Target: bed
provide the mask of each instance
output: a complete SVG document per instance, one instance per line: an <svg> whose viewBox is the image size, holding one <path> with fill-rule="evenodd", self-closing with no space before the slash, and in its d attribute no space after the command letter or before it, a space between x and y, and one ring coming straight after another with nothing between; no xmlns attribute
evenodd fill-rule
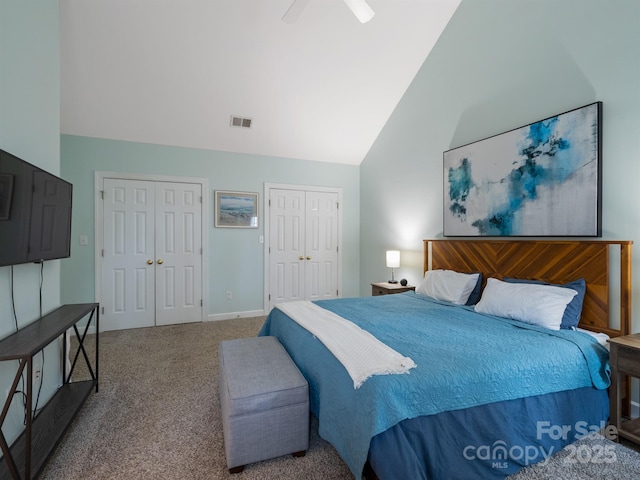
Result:
<svg viewBox="0 0 640 480"><path fill-rule="evenodd" d="M586 283L579 327L585 331L554 330L498 316L477 313L474 306L454 305L412 292L393 295L313 302L315 307L347 320L415 363L404 374L371 376L358 384L341 363L312 332L284 312L288 309L276 306L269 314L259 335L274 335L281 341L310 384L310 409L319 419L319 434L334 446L358 479L366 469L367 477L424 479L503 478L527 465L541 461L583 435L603 427L608 419L608 354L603 341L587 331L616 336L630 332L631 241L547 241L445 240L424 241L424 271L480 272L485 292L488 278L541 280L558 286L582 277Z"/></svg>

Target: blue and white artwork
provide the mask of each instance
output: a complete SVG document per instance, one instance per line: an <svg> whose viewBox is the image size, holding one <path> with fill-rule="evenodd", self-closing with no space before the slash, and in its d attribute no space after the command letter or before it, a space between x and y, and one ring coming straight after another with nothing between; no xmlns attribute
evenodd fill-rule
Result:
<svg viewBox="0 0 640 480"><path fill-rule="evenodd" d="M258 228L258 213L257 209L258 193L231 192L216 191L216 208L215 227Z"/></svg>
<svg viewBox="0 0 640 480"><path fill-rule="evenodd" d="M600 204L601 156L600 134L601 102L598 102L486 139L444 152L444 236L601 236Z"/></svg>

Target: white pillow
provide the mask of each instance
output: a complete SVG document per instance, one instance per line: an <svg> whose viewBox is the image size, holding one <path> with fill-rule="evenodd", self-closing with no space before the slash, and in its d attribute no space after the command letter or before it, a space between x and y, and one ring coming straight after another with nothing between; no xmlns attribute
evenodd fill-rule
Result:
<svg viewBox="0 0 640 480"><path fill-rule="evenodd" d="M416 293L428 296L437 300L445 301L460 305L464 305L478 282L479 273L466 274L448 270L430 270L426 272L423 280L416 290Z"/></svg>
<svg viewBox="0 0 640 480"><path fill-rule="evenodd" d="M481 298L474 308L476 312L509 318L545 327L554 330L559 330L564 312L567 305L577 293L575 290L567 288L548 285L523 283L508 283L489 277Z"/></svg>

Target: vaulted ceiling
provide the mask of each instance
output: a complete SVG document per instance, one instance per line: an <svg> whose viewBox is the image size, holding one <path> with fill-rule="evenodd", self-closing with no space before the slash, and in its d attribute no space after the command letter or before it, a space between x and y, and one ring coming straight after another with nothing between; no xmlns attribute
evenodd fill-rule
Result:
<svg viewBox="0 0 640 480"><path fill-rule="evenodd" d="M311 0L292 25L281 20L293 0L60 0L61 64L61 131L66 134L280 157L359 165L457 8L461 0L366 0L376 14L369 22L361 24L342 0ZM231 115L251 119L251 128L231 127Z"/></svg>

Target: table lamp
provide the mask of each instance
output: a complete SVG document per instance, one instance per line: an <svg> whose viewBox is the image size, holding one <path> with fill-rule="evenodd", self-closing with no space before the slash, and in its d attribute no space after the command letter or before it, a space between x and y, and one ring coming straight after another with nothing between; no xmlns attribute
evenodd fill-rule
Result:
<svg viewBox="0 0 640 480"><path fill-rule="evenodd" d="M391 269L391 280L388 282L393 284L398 283L394 276L394 268L398 268L400 265L400 251L394 250L387 250L386 253L386 266Z"/></svg>

